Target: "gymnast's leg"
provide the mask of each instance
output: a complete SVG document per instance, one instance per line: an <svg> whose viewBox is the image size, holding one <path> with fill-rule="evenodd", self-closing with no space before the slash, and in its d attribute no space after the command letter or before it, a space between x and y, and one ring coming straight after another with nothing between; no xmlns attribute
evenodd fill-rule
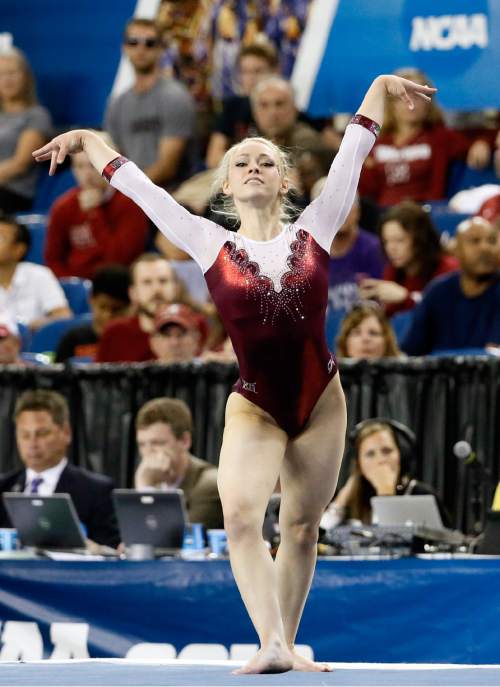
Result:
<svg viewBox="0 0 500 687"><path fill-rule="evenodd" d="M282 620L277 587L276 567L262 536L262 528L267 504L277 482L288 438L286 433L278 427L272 417L240 395L233 393L228 400L223 442L219 463L218 483L224 514L224 521L228 539L231 566L241 595L260 640L260 651L237 673L283 672L292 668L293 658L287 644Z"/></svg>
<svg viewBox="0 0 500 687"><path fill-rule="evenodd" d="M281 541L276 558L281 611L287 643L293 652L294 642L313 575L316 560L319 523L325 508L332 499L337 481L344 448L346 425L346 408L338 373L331 381L318 401L304 430L299 436L289 441L280 475L281 491L280 523ZM294 670L320 671L329 670L328 665L316 663L302 658L294 653Z"/></svg>

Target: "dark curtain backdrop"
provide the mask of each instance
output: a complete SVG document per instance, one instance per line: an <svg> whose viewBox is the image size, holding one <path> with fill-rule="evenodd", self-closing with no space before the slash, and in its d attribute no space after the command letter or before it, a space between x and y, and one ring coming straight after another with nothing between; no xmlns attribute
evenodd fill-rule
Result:
<svg viewBox="0 0 500 687"><path fill-rule="evenodd" d="M500 474L500 361L494 358L467 358L369 362L363 361L346 361L341 364L341 376L347 399L349 429L364 418L383 416L401 421L415 431L418 439L417 451L413 458L415 476L434 486L443 498L456 526L471 532L474 520L474 480L481 478L480 469L473 464L468 466L454 457L452 449L455 442L463 438L470 442L489 476L482 481L479 493L483 518ZM192 410L194 419L193 453L217 465L223 430L225 402L237 377L237 366L211 363L206 365L99 365L76 368L4 368L0 370L0 471L5 472L19 466L14 437L13 410L17 396L26 389L39 388L55 389L65 395L70 404L73 432L71 459L78 465L110 475L118 486L130 486L137 458L134 437L134 420L138 409L145 401L158 396L172 396L184 400ZM342 466L341 483L345 480L350 466L348 457Z"/></svg>

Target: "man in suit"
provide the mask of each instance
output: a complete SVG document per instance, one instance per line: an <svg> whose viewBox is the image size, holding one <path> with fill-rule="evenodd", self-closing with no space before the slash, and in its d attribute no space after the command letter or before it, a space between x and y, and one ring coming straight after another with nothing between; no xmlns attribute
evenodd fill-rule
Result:
<svg viewBox="0 0 500 687"><path fill-rule="evenodd" d="M18 449L24 468L7 474L0 478L0 494L7 492L47 495L55 493L68 493L71 497L80 520L85 527L90 542L115 547L119 544L120 539L111 496L113 485L108 477L87 471L69 464L66 455L71 439L71 430L69 422L69 410L66 400L57 392L45 390L25 391L18 399L15 409L16 438ZM0 499L0 527L11 526L3 504Z"/></svg>
<svg viewBox="0 0 500 687"><path fill-rule="evenodd" d="M137 489L157 488L161 489L176 488L182 489L190 522L201 522L208 528L221 528L223 524L222 510L217 487L217 471L216 467L194 456L190 452L192 437L192 417L188 407L182 400L170 398L156 398L141 406L136 419L136 437L141 460L135 475L135 485Z"/></svg>

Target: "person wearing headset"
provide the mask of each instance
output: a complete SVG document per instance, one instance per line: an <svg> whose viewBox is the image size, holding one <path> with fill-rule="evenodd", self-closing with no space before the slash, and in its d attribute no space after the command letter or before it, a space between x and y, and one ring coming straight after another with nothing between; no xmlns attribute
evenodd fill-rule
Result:
<svg viewBox="0 0 500 687"><path fill-rule="evenodd" d="M402 452L400 444L403 443L414 449L416 441L415 435L405 425L385 418L375 418L359 422L349 436L354 450L350 476L325 512L321 525L325 529L329 529L346 520L353 519L367 524L371 523L372 515L370 499L374 496L407 495L434 495L445 524L448 519L439 498L432 488L412 477L409 464L409 457Z"/></svg>

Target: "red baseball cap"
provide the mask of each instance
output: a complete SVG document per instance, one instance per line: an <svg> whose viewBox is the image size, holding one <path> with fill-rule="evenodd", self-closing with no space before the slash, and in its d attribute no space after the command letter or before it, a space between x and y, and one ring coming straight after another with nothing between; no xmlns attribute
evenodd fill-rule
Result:
<svg viewBox="0 0 500 687"><path fill-rule="evenodd" d="M481 207L478 213L479 215L491 223L494 223L500 216L500 193L486 200Z"/></svg>
<svg viewBox="0 0 500 687"><path fill-rule="evenodd" d="M205 317L201 314L196 312L191 308L184 304L172 304L160 309L155 318L155 331L159 331L164 327L170 324L175 324L180 326L186 330L191 330L195 329L200 334L200 347L202 347L208 335L208 327Z"/></svg>

